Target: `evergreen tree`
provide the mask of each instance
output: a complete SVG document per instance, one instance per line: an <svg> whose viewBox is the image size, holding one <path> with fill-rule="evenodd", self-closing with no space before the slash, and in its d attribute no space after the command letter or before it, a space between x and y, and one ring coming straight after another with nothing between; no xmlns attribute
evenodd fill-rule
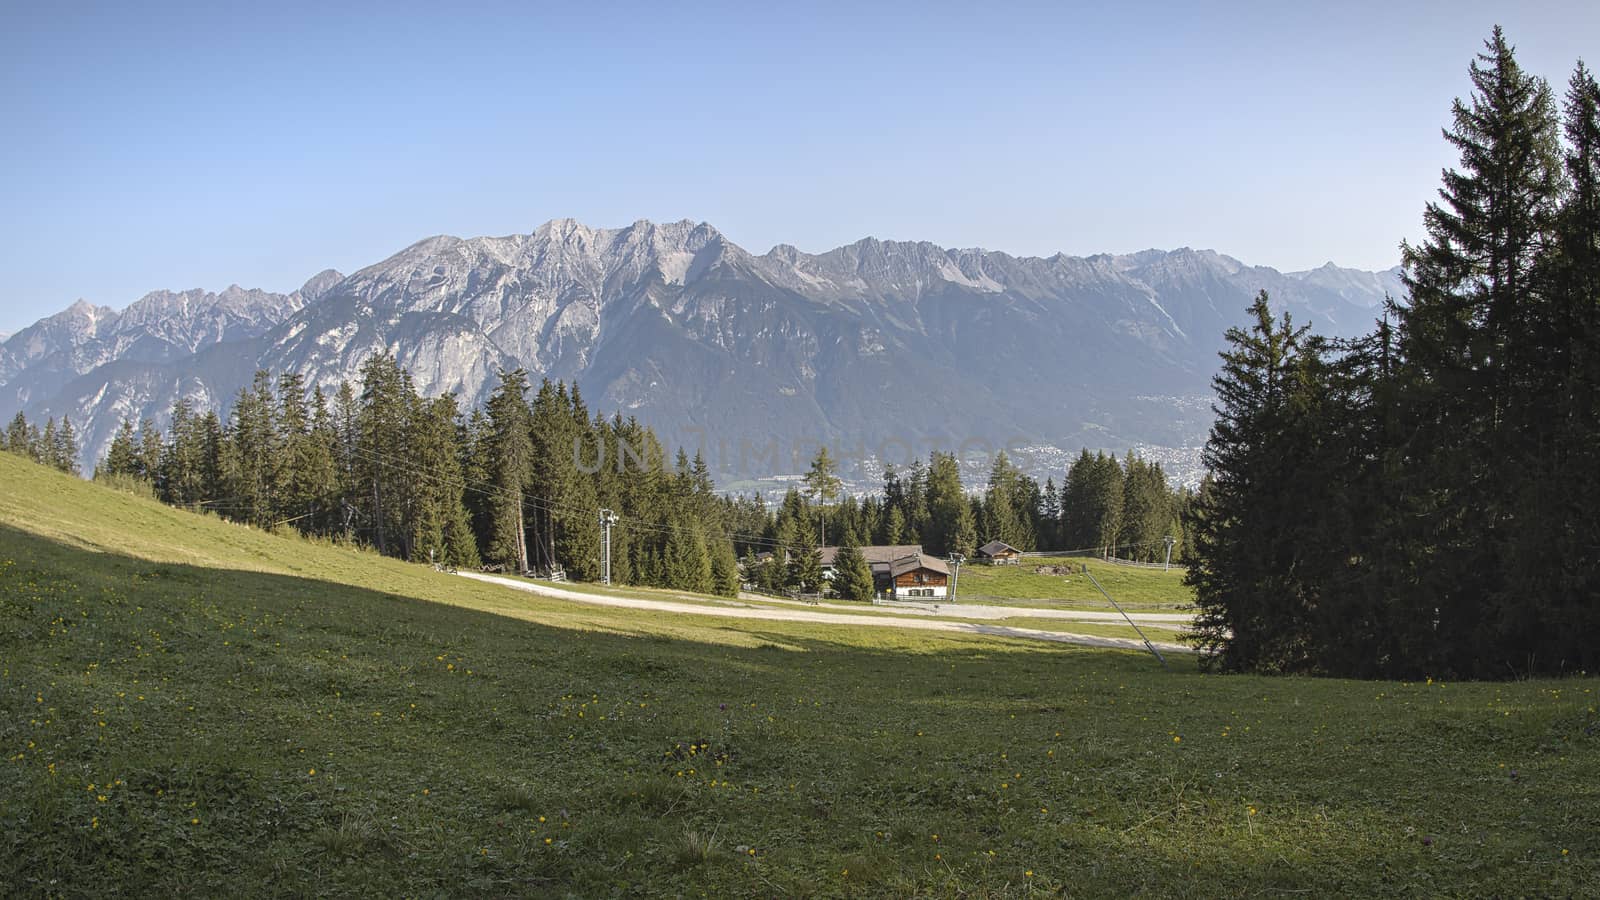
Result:
<svg viewBox="0 0 1600 900"><path fill-rule="evenodd" d="M1506 664L1523 665L1541 627L1538 611L1505 577L1521 528L1516 509L1522 474L1549 433L1547 399L1527 392L1541 382L1551 349L1538 339L1539 323L1549 318L1549 293L1539 277L1539 253L1552 244L1561 175L1557 119L1552 92L1544 81L1523 71L1499 27L1471 67L1472 97L1455 102L1446 138L1460 153L1460 168L1445 171L1439 200L1424 211L1425 241L1401 247L1410 302L1398 308L1403 416L1415 423L1404 452L1411 461L1401 492L1419 519L1433 526L1412 598L1437 610L1439 643L1448 656L1440 662L1454 672L1473 672Z"/></svg>
<svg viewBox="0 0 1600 900"><path fill-rule="evenodd" d="M18 411L9 423L5 436L5 447L8 451L31 459L36 455L30 436L29 425L23 413Z"/></svg>
<svg viewBox="0 0 1600 900"><path fill-rule="evenodd" d="M842 534L834 562L833 590L840 598L856 601L871 601L874 591L874 584L870 568L859 548L857 539L853 531L847 530Z"/></svg>
<svg viewBox="0 0 1600 900"><path fill-rule="evenodd" d="M1284 602L1278 555L1267 542L1281 539L1277 492L1285 486L1292 461L1284 459L1275 437L1283 432L1303 328L1295 329L1288 316L1276 322L1264 290L1250 308L1252 323L1248 329L1230 328L1221 370L1212 383L1217 396L1216 419L1202 459L1214 477L1210 492L1202 495L1187 526L1195 533L1196 559L1184 579L1196 592L1197 615L1193 633L1203 653L1202 662L1229 670L1267 669L1281 662L1300 636L1283 628L1276 611Z"/></svg>
<svg viewBox="0 0 1600 900"><path fill-rule="evenodd" d="M666 548L666 586L674 589L710 594L714 590L713 569L705 535L699 523L686 516L679 516L669 530Z"/></svg>
<svg viewBox="0 0 1600 900"><path fill-rule="evenodd" d="M935 541L931 521L931 513L928 502L929 478L928 470L920 459L914 458L908 467L908 473L904 483L904 510L905 526L900 539L904 544L918 544L929 543Z"/></svg>
<svg viewBox="0 0 1600 900"><path fill-rule="evenodd" d="M60 427L57 432L55 454L57 468L66 473L75 475L79 474L79 468L78 457L80 449L76 438L76 433L69 416L63 416Z"/></svg>
<svg viewBox="0 0 1600 900"><path fill-rule="evenodd" d="M531 437L531 415L525 398L528 387L525 370L499 371L499 384L488 402L487 465L493 490L491 502L487 557L492 562L514 568L519 573L529 570L529 561L524 514L526 495L533 481L533 447Z"/></svg>
<svg viewBox="0 0 1600 900"><path fill-rule="evenodd" d="M593 479L579 470L577 456L584 445L594 447L593 437L587 434L588 418L579 401L575 402L565 383L543 380L532 404L533 480L528 493L536 499L531 530L535 543L529 550L539 568L561 566L577 580L596 580L600 575L598 505Z"/></svg>
<svg viewBox="0 0 1600 900"><path fill-rule="evenodd" d="M905 542L905 519L901 506L890 506L884 518L879 535L878 542L883 545L899 545Z"/></svg>
<svg viewBox="0 0 1600 900"><path fill-rule="evenodd" d="M297 452L297 459L294 465L298 480L294 492L300 496L306 505L305 530L324 535L334 533L340 528L341 486L338 452L338 432L333 412L321 387L313 388L309 431Z"/></svg>
<svg viewBox="0 0 1600 900"><path fill-rule="evenodd" d="M60 446L57 433L57 428L54 418L49 417L40 440L31 442L38 448L36 452L39 462L51 467L59 469L63 468L59 453Z"/></svg>
<svg viewBox="0 0 1600 900"><path fill-rule="evenodd" d="M1040 549L1059 549L1063 546L1060 541L1059 531L1061 514L1060 495L1052 476L1047 478L1043 491L1039 522L1037 541Z"/></svg>
<svg viewBox="0 0 1600 900"><path fill-rule="evenodd" d="M419 479L406 455L413 407L417 401L408 374L389 353L373 355L361 366L362 390L355 425L354 469L357 485L352 493L367 528L367 536L380 554L409 556L410 535L406 526L414 497L412 492Z"/></svg>
<svg viewBox="0 0 1600 900"><path fill-rule="evenodd" d="M226 474L227 507L236 511L237 518L258 526L266 526L273 521L275 503L273 495L277 440L270 372L257 371L251 388L242 389L235 402L231 415Z"/></svg>
<svg viewBox="0 0 1600 900"><path fill-rule="evenodd" d="M136 478L141 477L133 426L130 420L124 418L108 449L105 459L97 469L95 475L97 479L108 476L115 477Z"/></svg>
<svg viewBox="0 0 1600 900"><path fill-rule="evenodd" d="M739 566L732 541L727 540L713 540L711 548L711 569L712 591L720 596L737 597L741 586Z"/></svg>
<svg viewBox="0 0 1600 900"><path fill-rule="evenodd" d="M152 419L144 418L139 424L138 476L154 485L160 480L160 460L164 445L161 432Z"/></svg>
<svg viewBox="0 0 1600 900"><path fill-rule="evenodd" d="M1173 505L1165 475L1158 464L1150 464L1130 452L1124 465L1121 513L1118 520L1120 555L1130 559L1152 562L1163 559L1165 551L1164 538L1171 532Z"/></svg>
<svg viewBox="0 0 1600 900"><path fill-rule="evenodd" d="M466 504L473 533L487 546L492 530L493 492L492 488L493 434L489 420L482 408L474 408L468 416L460 437L460 449L462 476L467 489L464 499Z"/></svg>
<svg viewBox="0 0 1600 900"><path fill-rule="evenodd" d="M1095 543L1096 526L1092 514L1090 486L1093 480L1092 473L1096 461L1085 447L1077 459L1070 465L1061 489L1060 509L1062 541L1065 548L1080 549L1088 547Z"/></svg>
<svg viewBox="0 0 1600 900"><path fill-rule="evenodd" d="M224 476L227 441L224 428L216 411L209 411L202 417L195 443L199 449L198 480L200 492L198 497L187 502L196 503L206 500L222 497L225 489Z"/></svg>
<svg viewBox="0 0 1600 900"><path fill-rule="evenodd" d="M824 444L817 452L804 479L807 497L817 509L819 525L819 544L826 545L826 508L838 497L841 487L841 481L837 475L835 463Z"/></svg>
<svg viewBox="0 0 1600 900"><path fill-rule="evenodd" d="M201 422L194 417L191 404L185 397L174 402L170 418L169 440L161 444L157 464L156 484L158 495L163 502L180 506L189 506L214 497L206 494L201 483L204 464L202 457L204 452Z"/></svg>
<svg viewBox="0 0 1600 900"><path fill-rule="evenodd" d="M811 528L805 524L804 519L799 519L791 528L790 542L786 546L788 553L785 583L788 588L805 594L816 593L821 590L823 578L820 557Z"/></svg>
<svg viewBox="0 0 1600 900"><path fill-rule="evenodd" d="M418 403L414 408L408 459L415 465L419 475L414 486L415 504L409 525L412 560L460 566L476 565L478 561L477 547L463 499L465 487L456 440L458 414L454 396L448 393L439 398Z"/></svg>
<svg viewBox="0 0 1600 900"><path fill-rule="evenodd" d="M928 533L924 541L925 550L938 557L956 552L971 557L977 541L976 525L969 500L961 483L958 463L953 455L936 451L931 454L927 472L926 503L928 518Z"/></svg>
<svg viewBox="0 0 1600 900"><path fill-rule="evenodd" d="M339 529L346 539L354 539L360 507L359 502L360 483L357 451L359 436L360 403L349 380L341 382L334 398L333 419L335 434L335 464L340 499Z"/></svg>

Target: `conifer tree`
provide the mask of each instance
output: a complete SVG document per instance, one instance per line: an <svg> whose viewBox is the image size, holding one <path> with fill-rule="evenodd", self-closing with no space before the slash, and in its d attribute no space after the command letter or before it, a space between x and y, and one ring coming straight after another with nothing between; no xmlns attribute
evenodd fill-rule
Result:
<svg viewBox="0 0 1600 900"><path fill-rule="evenodd" d="M487 464L493 489L487 555L490 561L513 568L520 573L530 569L525 520L526 495L533 481L533 447L531 437L531 415L525 398L528 387L525 370L519 369L499 372L499 384L488 402Z"/></svg>
<svg viewBox="0 0 1600 900"><path fill-rule="evenodd" d="M666 586L674 589L704 593L711 593L714 587L712 562L708 550L706 537L700 524L687 515L679 515L672 523L668 535L665 553Z"/></svg>
<svg viewBox="0 0 1600 900"><path fill-rule="evenodd" d="M274 402L269 372L257 371L251 388L242 389L235 402L228 431L230 444L225 475L228 506L238 511L238 518L258 526L272 523L274 512L273 493L277 438L274 420Z"/></svg>
<svg viewBox="0 0 1600 900"><path fill-rule="evenodd" d="M855 533L850 529L842 534L835 558L832 585L834 592L842 599L857 601L871 601L874 590L874 584L870 568L859 548Z"/></svg>
<svg viewBox="0 0 1600 900"><path fill-rule="evenodd" d="M61 469L62 465L60 460L57 428L54 418L49 417L40 440L32 442L37 448L36 455L38 461L53 468Z"/></svg>
<svg viewBox="0 0 1600 900"><path fill-rule="evenodd" d="M140 470L133 426L130 420L124 418L117 432L113 437L103 463L96 468L96 479L107 476L133 478L140 478Z"/></svg>
<svg viewBox="0 0 1600 900"><path fill-rule="evenodd" d="M1037 541L1039 549L1059 549L1063 546L1060 542L1059 531L1061 514L1060 495L1052 476L1048 476L1042 494Z"/></svg>
<svg viewBox="0 0 1600 900"><path fill-rule="evenodd" d="M883 518L883 523L880 530L879 543L885 545L899 545L905 542L905 519L901 506L890 506Z"/></svg>
<svg viewBox="0 0 1600 900"><path fill-rule="evenodd" d="M194 503L221 497L225 489L224 478L224 461L227 443L224 429L218 414L213 410L207 412L201 419L196 442L199 449L199 473L197 481L200 487L199 496L186 502Z"/></svg>
<svg viewBox="0 0 1600 900"><path fill-rule="evenodd" d="M1403 415L1414 423L1404 454L1412 461L1399 493L1415 504L1415 520L1432 524L1428 554L1411 597L1438 611L1438 634L1448 656L1441 664L1463 673L1504 658L1507 639L1523 640L1539 626L1507 580L1507 558L1519 536L1515 503L1524 462L1536 457L1549 410L1543 398L1527 394L1539 382L1550 351L1537 339L1538 323L1549 315L1549 293L1538 277L1540 252L1552 244L1561 174L1554 98L1546 82L1523 71L1498 26L1471 67L1472 97L1455 101L1445 138L1460 152L1460 167L1445 171L1439 200L1424 211L1425 241L1401 247L1410 302L1398 308Z"/></svg>
<svg viewBox="0 0 1600 900"><path fill-rule="evenodd" d="M1266 544L1284 523L1278 519L1276 494L1285 484L1286 461L1274 439L1283 429L1303 328L1295 329L1288 316L1276 322L1264 290L1250 307L1251 326L1228 330L1222 369L1212 383L1217 396L1216 419L1202 458L1214 477L1211 490L1201 497L1187 526L1195 533L1196 559L1184 579L1195 591L1198 610L1193 632L1206 664L1230 670L1270 668L1282 655L1283 644L1295 640L1274 622L1274 607L1283 602L1277 556Z"/></svg>
<svg viewBox="0 0 1600 900"><path fill-rule="evenodd" d="M456 441L457 410L454 396L448 393L441 397L419 403L413 408L408 458L418 472L413 488L415 499L410 521L410 555L413 560L461 566L476 565L478 554L463 500L465 488Z"/></svg>
<svg viewBox="0 0 1600 900"><path fill-rule="evenodd" d="M298 490L307 503L305 529L323 535L335 533L340 524L341 488L338 455L338 434L333 412L321 387L313 388L310 412L310 426L295 466L300 480Z"/></svg>
<svg viewBox="0 0 1600 900"><path fill-rule="evenodd" d="M976 525L970 503L961 482L958 462L952 454L935 451L931 454L927 471L926 506L930 530L924 541L925 550L938 557L956 552L971 557L977 541Z"/></svg>
<svg viewBox="0 0 1600 900"><path fill-rule="evenodd" d="M160 460L164 445L162 433L151 418L143 418L140 423L138 434L140 443L138 454L139 477L153 484L159 482L160 468Z"/></svg>
<svg viewBox="0 0 1600 900"><path fill-rule="evenodd" d="M69 474L79 474L79 468L78 457L80 448L77 442L75 430L69 416L63 416L60 426L57 431L55 442L55 464L58 469Z"/></svg>
<svg viewBox="0 0 1600 900"><path fill-rule="evenodd" d="M180 506L189 506L214 497L206 494L201 484L204 467L203 454L202 422L194 417L190 401L185 397L174 402L170 417L169 439L161 444L157 466L156 488L163 502Z"/></svg>
<svg viewBox="0 0 1600 900"><path fill-rule="evenodd" d="M837 475L836 464L829 453L827 446L823 444L814 457L804 480L807 496L817 513L819 530L818 535L819 545L826 545L826 509L837 497L841 488L841 481Z"/></svg>
<svg viewBox="0 0 1600 900"><path fill-rule="evenodd" d="M29 425L23 413L18 411L9 423L5 437L7 450L18 455L31 458L34 456L34 449L30 440Z"/></svg>
<svg viewBox="0 0 1600 900"><path fill-rule="evenodd" d="M803 593L818 593L822 585L822 572L820 558L812 529L805 524L803 519L799 519L791 526L786 567L785 583L788 588Z"/></svg>
<svg viewBox="0 0 1600 900"><path fill-rule="evenodd" d="M713 539L711 543L711 569L712 591L720 596L737 597L741 582L738 562L732 541L723 539Z"/></svg>
<svg viewBox="0 0 1600 900"><path fill-rule="evenodd" d="M357 481L353 494L367 526L368 537L380 553L407 556L410 538L406 524L417 476L405 454L415 398L409 375L389 353L380 353L367 359L361 369L362 389L355 425L354 469Z"/></svg>

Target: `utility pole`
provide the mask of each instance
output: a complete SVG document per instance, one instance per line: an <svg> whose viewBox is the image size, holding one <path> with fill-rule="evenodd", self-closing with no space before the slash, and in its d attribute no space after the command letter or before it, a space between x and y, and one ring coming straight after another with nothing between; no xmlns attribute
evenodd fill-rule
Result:
<svg viewBox="0 0 1600 900"><path fill-rule="evenodd" d="M1172 550L1176 540L1173 536L1169 535L1164 538L1166 547L1166 551L1164 571L1170 571L1170 562Z"/></svg>
<svg viewBox="0 0 1600 900"><path fill-rule="evenodd" d="M956 595L958 584L960 567L965 560L964 555L957 553L950 553L949 560L953 568L951 588L949 602L953 603L956 602Z"/></svg>
<svg viewBox="0 0 1600 900"><path fill-rule="evenodd" d="M610 509L603 508L599 512L599 523L603 530L603 575L602 584L611 585L611 528L619 519Z"/></svg>

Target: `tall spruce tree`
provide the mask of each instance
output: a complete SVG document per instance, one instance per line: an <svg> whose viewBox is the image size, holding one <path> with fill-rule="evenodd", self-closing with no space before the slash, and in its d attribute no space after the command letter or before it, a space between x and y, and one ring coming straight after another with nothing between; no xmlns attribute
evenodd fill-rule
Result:
<svg viewBox="0 0 1600 900"><path fill-rule="evenodd" d="M1284 470L1291 465L1274 439L1282 432L1304 328L1295 328L1287 316L1276 322L1264 290L1250 307L1251 326L1228 330L1221 372L1214 379L1216 418L1202 458L1214 477L1211 490L1200 499L1187 526L1195 534L1196 558L1184 579L1195 591L1198 610L1193 632L1204 662L1230 671L1270 668L1297 636L1278 628L1277 609L1283 600L1278 554L1266 545L1282 526L1276 494L1286 483Z"/></svg>
<svg viewBox="0 0 1600 900"><path fill-rule="evenodd" d="M409 375L390 353L381 353L368 358L361 368L362 388L355 424L354 468L357 489L352 492L366 527L366 537L380 553L407 556L411 537L406 526L418 477L406 455L413 407L417 401Z"/></svg>
<svg viewBox="0 0 1600 900"><path fill-rule="evenodd" d="M228 431L230 445L225 476L227 497L218 501L235 511L237 518L258 526L266 526L273 521L275 502L273 495L277 445L271 377L266 370L256 372L251 388L242 388L235 401Z"/></svg>
<svg viewBox="0 0 1600 900"><path fill-rule="evenodd" d="M977 530L969 499L962 485L958 463L954 455L936 451L931 454L927 472L925 506L929 523L923 545L929 553L938 556L956 553L971 557L977 542Z"/></svg>
<svg viewBox="0 0 1600 900"><path fill-rule="evenodd" d="M487 466L493 491L489 515L490 523L487 558L494 563L513 568L520 573L529 569L525 514L527 493L533 481L534 453L531 435L531 416L526 397L528 386L526 372L520 369L499 372L499 384L488 402Z"/></svg>
<svg viewBox="0 0 1600 900"><path fill-rule="evenodd" d="M1524 72L1498 26L1469 71L1474 91L1468 101L1456 100L1445 136L1460 154L1459 167L1445 171L1439 200L1424 211L1425 241L1403 245L1404 280L1411 297L1398 311L1404 416L1415 424L1406 446L1407 481L1399 487L1417 518L1431 527L1424 556L1418 559L1414 599L1437 610L1441 666L1462 674L1525 663L1543 617L1508 579L1508 562L1521 535L1516 501L1527 465L1549 434L1547 398L1527 393L1541 378L1547 352L1535 336L1549 313L1549 293L1538 277L1540 254L1553 243L1561 176L1557 116L1552 92L1543 80Z"/></svg>

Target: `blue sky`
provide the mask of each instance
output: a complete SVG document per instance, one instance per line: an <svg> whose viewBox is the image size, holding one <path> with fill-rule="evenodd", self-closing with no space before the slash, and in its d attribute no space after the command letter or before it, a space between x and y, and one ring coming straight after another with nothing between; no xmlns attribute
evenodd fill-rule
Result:
<svg viewBox="0 0 1600 900"><path fill-rule="evenodd" d="M755 253L782 241L816 252L869 235L1039 255L1200 246L1279 268L1392 265L1452 158L1439 136L1452 98L1467 92L1466 65L1496 21L1504 25L1525 66L1563 87L1576 59L1600 48L1600 3L1080 4L463 4L164 4L154 7L0 3L0 201L1 331L11 331L80 297L120 308L151 289L241 285L287 291L326 266L353 272L428 234L511 234L566 215L603 227L645 218L706 220Z"/></svg>

